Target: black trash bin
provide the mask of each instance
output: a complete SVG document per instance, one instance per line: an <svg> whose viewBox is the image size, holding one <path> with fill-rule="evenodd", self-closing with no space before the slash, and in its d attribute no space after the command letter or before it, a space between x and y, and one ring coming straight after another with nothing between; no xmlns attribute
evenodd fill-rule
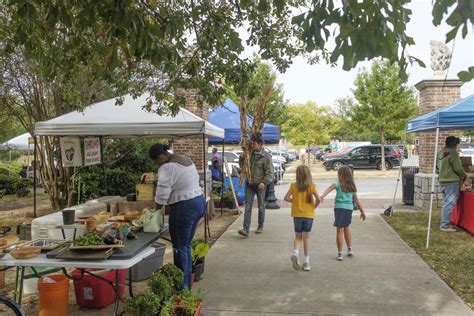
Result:
<svg viewBox="0 0 474 316"><path fill-rule="evenodd" d="M405 166L407 167L402 167L402 200L404 204L409 205L414 205L414 175L419 172L419 168L415 166Z"/></svg>

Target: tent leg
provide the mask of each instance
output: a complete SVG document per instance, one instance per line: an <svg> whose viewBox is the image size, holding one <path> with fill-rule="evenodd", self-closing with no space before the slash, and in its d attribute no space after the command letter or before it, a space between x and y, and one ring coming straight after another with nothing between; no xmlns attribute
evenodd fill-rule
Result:
<svg viewBox="0 0 474 316"><path fill-rule="evenodd" d="M223 206L222 199L223 201L224 183L224 145L224 139L223 139L222 143L222 147L221 164L221 170L222 184L220 192L221 194L220 199L221 215L222 217L223 215Z"/></svg>
<svg viewBox="0 0 474 316"><path fill-rule="evenodd" d="M435 177L437 161L438 144L439 138L439 128L436 129L435 146L433 164L432 175L432 179L430 197L430 207L429 212L428 227L427 231L426 248L427 250L429 247L430 236L431 224L432 217L433 201L434 197Z"/></svg>
<svg viewBox="0 0 474 316"><path fill-rule="evenodd" d="M205 136L203 133L202 138L203 162L203 176L204 194L205 200L207 200L207 185L206 181L207 165L207 153L205 149ZM209 221L208 212L208 204L207 202L205 203L204 224L204 237L206 244L210 235Z"/></svg>
<svg viewBox="0 0 474 316"><path fill-rule="evenodd" d="M37 139L35 134L34 136L34 153L33 172L33 217L36 218L37 216L36 199L37 171Z"/></svg>

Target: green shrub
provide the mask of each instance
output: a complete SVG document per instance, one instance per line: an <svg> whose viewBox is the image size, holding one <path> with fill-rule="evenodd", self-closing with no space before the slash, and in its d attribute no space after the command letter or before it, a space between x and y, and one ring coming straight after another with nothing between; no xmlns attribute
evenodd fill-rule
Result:
<svg viewBox="0 0 474 316"><path fill-rule="evenodd" d="M179 268L172 264L167 264L163 266L158 270L158 273L165 275L168 279L172 287L175 291L178 291L184 278L184 273Z"/></svg>
<svg viewBox="0 0 474 316"><path fill-rule="evenodd" d="M0 174L0 190L6 190L6 194L13 194L15 193L17 189L17 185L18 185L21 179L18 175L13 175L9 176L4 174Z"/></svg>
<svg viewBox="0 0 474 316"><path fill-rule="evenodd" d="M148 284L152 290L154 294L156 294L159 298L160 305L163 304L171 298L174 292L173 291L173 287L168 278L163 274L158 272L153 273L149 280L148 279Z"/></svg>
<svg viewBox="0 0 474 316"><path fill-rule="evenodd" d="M0 165L0 175L6 175L17 176L19 175L22 168L22 165L16 162L1 162Z"/></svg>
<svg viewBox="0 0 474 316"><path fill-rule="evenodd" d="M153 315L159 312L161 304L160 301L160 297L154 293L150 292L144 292L126 300L125 307L126 312L131 314L135 316L149 315Z"/></svg>

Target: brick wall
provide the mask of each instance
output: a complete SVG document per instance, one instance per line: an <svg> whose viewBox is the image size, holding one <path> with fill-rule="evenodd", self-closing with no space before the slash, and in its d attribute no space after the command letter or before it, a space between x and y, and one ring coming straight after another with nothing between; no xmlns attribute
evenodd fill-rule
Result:
<svg viewBox="0 0 474 316"><path fill-rule="evenodd" d="M203 136L192 136L194 137L178 138L174 139L172 147L174 153L186 155L192 159L198 170L203 170L207 161L207 145L208 140L206 136L204 150L203 149ZM199 109L197 102L198 94L196 90L189 89L189 90L180 89L175 93L185 97L186 101L184 108L206 120L208 119L208 107L206 104ZM203 153L206 154L205 160L203 160Z"/></svg>
<svg viewBox="0 0 474 316"><path fill-rule="evenodd" d="M414 85L419 91L419 99L420 115L428 113L453 103L457 101L461 98L460 91L463 82L458 80L424 80ZM420 160L420 173L432 173L435 145L435 132L424 132L420 133L416 133L416 138L419 146L417 147ZM444 147L444 141L447 136L452 135L458 136L460 131L440 131L438 147L440 148Z"/></svg>

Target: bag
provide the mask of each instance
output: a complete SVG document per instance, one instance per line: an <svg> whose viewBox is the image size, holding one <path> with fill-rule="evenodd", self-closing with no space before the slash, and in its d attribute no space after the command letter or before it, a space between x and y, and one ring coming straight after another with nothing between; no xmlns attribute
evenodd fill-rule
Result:
<svg viewBox="0 0 474 316"><path fill-rule="evenodd" d="M163 216L161 210L152 210L145 208L143 211L142 219L143 227L143 231L146 233L156 233L160 231L162 226L163 226Z"/></svg>

